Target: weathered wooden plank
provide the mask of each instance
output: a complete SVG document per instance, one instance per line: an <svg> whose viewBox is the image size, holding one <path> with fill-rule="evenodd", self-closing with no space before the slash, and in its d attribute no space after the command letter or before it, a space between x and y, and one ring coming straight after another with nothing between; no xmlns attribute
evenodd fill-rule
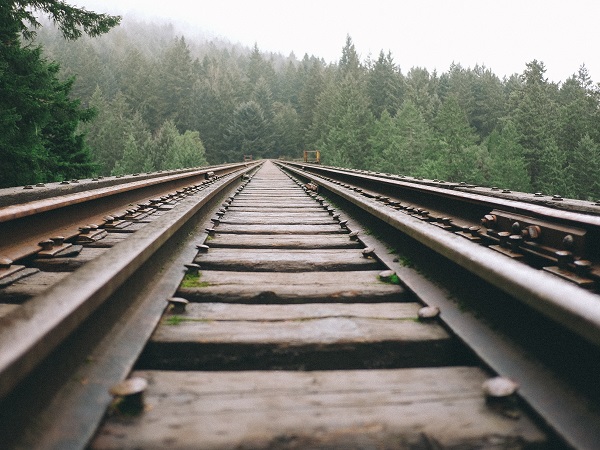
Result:
<svg viewBox="0 0 600 450"><path fill-rule="evenodd" d="M234 197L236 200L245 199L260 199L264 198L269 199L273 198L276 199L286 198L287 199L291 198L296 199L309 199L310 197L305 193L299 189L289 190L276 189L270 190L254 190L246 189Z"/></svg>
<svg viewBox="0 0 600 450"><path fill-rule="evenodd" d="M311 320L337 318L351 319L404 320L409 319L416 322L418 310L422 306L414 302L408 303L386 303L366 304L344 303L324 303L308 305L247 305L216 303L195 303L189 304L184 313L177 315L184 319L195 321L199 320L225 322L237 321L248 322L258 322L266 325L270 323L287 325L289 321L301 322ZM312 340L316 338L318 342L322 342L319 337L311 336ZM362 336L366 339L370 339L370 336Z"/></svg>
<svg viewBox="0 0 600 450"><path fill-rule="evenodd" d="M233 210L227 211L223 218L224 219L230 220L234 219L253 218L257 216L268 218L293 217L298 217L305 218L303 217L320 218L327 217L331 219L331 215L324 209L316 209L315 211L297 210L295 208L282 212L280 210L258 211L245 211Z"/></svg>
<svg viewBox="0 0 600 450"><path fill-rule="evenodd" d="M10 303L21 303L30 298L40 294L53 285L59 282L70 274L67 272L37 272L10 285L0 290L0 294L3 302Z"/></svg>
<svg viewBox="0 0 600 450"><path fill-rule="evenodd" d="M315 370L320 369L349 369L383 367L409 367L457 364L456 344L442 327L434 323L420 323L417 318L418 303L402 304L381 318L377 317L378 309L368 310L374 304L339 305L337 314L334 308L322 310L327 313L319 318L319 310L327 307L320 304L290 305L223 305L234 319L213 319L209 312L197 309L203 304L191 304L188 311L175 317L167 315L152 337L140 359L140 367L156 369L200 370L281 369ZM353 307L351 316L344 306ZM292 310L293 305L300 309Z"/></svg>
<svg viewBox="0 0 600 450"><path fill-rule="evenodd" d="M244 200L236 201L232 202L230 207L248 207L271 208L292 208L296 209L303 208L313 208L319 205L318 203L313 201L305 200L292 201L288 199L280 201L268 200L258 200L253 201L249 200Z"/></svg>
<svg viewBox="0 0 600 450"><path fill-rule="evenodd" d="M420 369L298 372L172 372L142 371L133 373L150 381L146 396L148 408L139 418L112 416L98 433L91 445L93 449L171 448L176 449L204 448L217 449L246 448L260 449L323 448L333 449L362 448L405 448L420 449L443 448L505 448L544 447L546 443L544 435L524 413L517 420L505 417L485 405L480 386L486 376L481 370L469 366L434 369Z"/></svg>
<svg viewBox="0 0 600 450"><path fill-rule="evenodd" d="M301 272L293 273L204 271L196 278L188 275L178 290L177 295L196 302L263 303L275 304L329 302L393 302L413 300L413 296L400 285L382 282L377 277L380 271L337 272L333 274L326 274L322 272Z"/></svg>
<svg viewBox="0 0 600 450"><path fill-rule="evenodd" d="M278 216L263 216L259 213L256 213L252 216L236 217L224 216L221 220L221 224L248 225L325 225L338 224L328 215L323 215L315 217L311 217L310 215L302 216L289 216L282 214Z"/></svg>
<svg viewBox="0 0 600 450"><path fill-rule="evenodd" d="M363 246L357 240L351 241L348 236L343 234L323 235L263 235L223 234L217 233L206 242L211 248L281 248L296 249L355 248L362 248Z"/></svg>
<svg viewBox="0 0 600 450"><path fill-rule="evenodd" d="M195 262L200 265L203 270L269 271L274 272L321 271L362 270L374 270L381 267L378 261L371 258L365 258L360 250L346 249L293 250L263 249L238 249L214 248L205 253L201 253L195 258Z"/></svg>
<svg viewBox="0 0 600 450"><path fill-rule="evenodd" d="M321 213L325 210L317 204L312 207L304 207L300 208L294 207L264 207L248 206L238 207L232 204L228 209L228 213L247 212L275 213L283 214L294 213L298 214L307 213L313 214L314 213Z"/></svg>
<svg viewBox="0 0 600 450"><path fill-rule="evenodd" d="M325 234L348 234L347 230L343 229L337 224L334 223L330 225L276 225L271 225L267 224L261 225L257 224L252 225L222 224L215 228L216 232L223 234L302 234L306 235Z"/></svg>

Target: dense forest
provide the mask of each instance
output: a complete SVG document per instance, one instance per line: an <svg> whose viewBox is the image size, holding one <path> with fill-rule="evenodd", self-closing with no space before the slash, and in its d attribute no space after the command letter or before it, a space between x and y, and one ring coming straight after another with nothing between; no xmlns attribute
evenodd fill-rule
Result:
<svg viewBox="0 0 600 450"><path fill-rule="evenodd" d="M303 149L320 149L324 164L474 183L588 199L600 199L600 91L583 65L571 78L557 84L546 79L544 63L535 60L525 64L523 72L501 79L485 66L466 68L454 63L444 74L418 67L403 71L389 52L360 58L350 37L342 44L339 62L329 64L315 56L269 54L216 39L208 40L179 35L173 26L128 22L99 37L65 41L58 30L48 24L38 30L33 46L41 45L44 57L60 65L59 77L70 84L70 98L78 100L91 117L83 117L79 129L86 141L92 164L85 173L118 174L241 160L244 154L268 158L299 158Z"/></svg>

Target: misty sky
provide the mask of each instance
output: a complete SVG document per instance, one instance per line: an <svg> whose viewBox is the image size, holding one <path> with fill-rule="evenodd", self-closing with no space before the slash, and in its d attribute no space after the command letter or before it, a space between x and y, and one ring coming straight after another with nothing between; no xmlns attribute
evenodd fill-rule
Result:
<svg viewBox="0 0 600 450"><path fill-rule="evenodd" d="M543 61L547 68L547 77L554 81L563 81L577 71L584 62L594 81L600 81L600 54L597 47L600 42L600 0L594 0L375 0L364 1L342 0L66 0L71 3L96 11L124 14L125 18L136 15L138 19L162 19L186 25L186 34L192 35L191 29L252 47L256 41L261 51L279 52L287 56L292 50L299 59L306 53L324 58L328 63L339 60L346 36L350 34L363 61L370 53L375 60L380 50L391 51L395 61L405 74L414 65L445 72L453 61L465 67L484 64L500 77L523 72L526 63L535 59Z"/></svg>

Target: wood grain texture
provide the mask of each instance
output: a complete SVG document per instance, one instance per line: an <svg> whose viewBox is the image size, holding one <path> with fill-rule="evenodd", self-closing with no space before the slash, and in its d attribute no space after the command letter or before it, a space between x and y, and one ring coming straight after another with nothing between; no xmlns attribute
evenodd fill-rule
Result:
<svg viewBox="0 0 600 450"><path fill-rule="evenodd" d="M233 448L260 449L367 449L497 448L523 448L529 446L544 446L544 437L526 417L510 419L487 407L481 392L481 384L487 376L480 369L468 367L346 371L284 372L277 371L255 372L175 372L141 371L133 374L148 379L149 386L146 396L148 408L139 418L111 416L90 446L94 449L155 449L160 448L183 449L229 449Z"/></svg>

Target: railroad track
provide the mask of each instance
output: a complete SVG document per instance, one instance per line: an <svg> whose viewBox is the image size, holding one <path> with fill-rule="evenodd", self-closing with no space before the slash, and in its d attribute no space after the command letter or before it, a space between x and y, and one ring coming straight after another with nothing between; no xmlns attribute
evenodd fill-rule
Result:
<svg viewBox="0 0 600 450"><path fill-rule="evenodd" d="M509 215L503 216L509 200L482 200L468 193L468 208L446 194L403 191L376 176L326 169L268 163L230 168L223 174L162 200L163 209L124 211L141 219L134 233L119 233L115 220L108 220L97 230L80 230L66 240L85 241L89 232L108 234L81 246L106 247L100 255L64 254L54 258L23 256L25 270L43 270L6 284L0 291L0 300L12 303L0 321L0 440L16 448L318 448L563 447L592 448L600 441L597 385L599 329L594 243L595 217L547 229L550 218L526 214L528 206L510 204ZM501 378L508 392L496 393L485 383L499 375L517 380L518 388ZM520 230L542 231L543 240L522 235L518 246L513 243L518 221ZM568 249L551 247L561 238L555 228L576 236L559 242ZM558 271L542 270L546 259L557 264ZM504 270L485 271L499 262ZM569 252L559 263L555 252ZM36 277L56 277L51 281L34 281ZM136 381L115 387L124 378ZM581 284L576 277L592 280Z"/></svg>

